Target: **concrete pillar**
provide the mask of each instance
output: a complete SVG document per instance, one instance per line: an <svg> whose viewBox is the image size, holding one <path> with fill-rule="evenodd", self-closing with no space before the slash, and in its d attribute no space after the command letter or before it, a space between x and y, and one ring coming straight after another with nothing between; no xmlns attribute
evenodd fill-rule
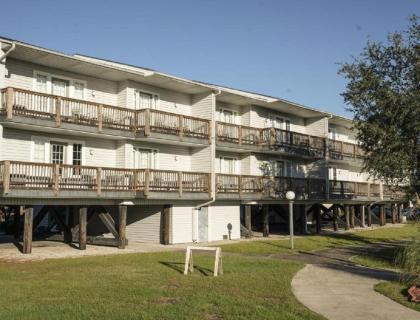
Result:
<svg viewBox="0 0 420 320"><path fill-rule="evenodd" d="M365 207L364 205L360 205L359 209L360 215L360 227L364 228L365 226Z"/></svg>
<svg viewBox="0 0 420 320"><path fill-rule="evenodd" d="M349 205L345 205L345 230L349 230L350 228L350 207Z"/></svg>
<svg viewBox="0 0 420 320"><path fill-rule="evenodd" d="M269 205L264 205L263 208L263 237L269 237Z"/></svg>

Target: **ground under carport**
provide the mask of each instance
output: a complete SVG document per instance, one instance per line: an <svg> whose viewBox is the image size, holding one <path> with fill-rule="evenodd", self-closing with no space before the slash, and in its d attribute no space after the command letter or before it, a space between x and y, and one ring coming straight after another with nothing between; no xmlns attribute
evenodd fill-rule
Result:
<svg viewBox="0 0 420 320"><path fill-rule="evenodd" d="M384 280L395 280L399 276L391 271L371 269L355 265L349 260L352 256L371 250L380 250L380 246L387 246L387 244L376 244L360 248L340 248L315 252L307 254L300 254L293 256L280 256L283 258L297 260L308 263L302 270L297 273L292 282L293 292L299 301L313 311L331 320L355 320L359 319L368 320L393 320L397 319L412 320L420 320L420 313L405 307L374 291L374 285Z"/></svg>

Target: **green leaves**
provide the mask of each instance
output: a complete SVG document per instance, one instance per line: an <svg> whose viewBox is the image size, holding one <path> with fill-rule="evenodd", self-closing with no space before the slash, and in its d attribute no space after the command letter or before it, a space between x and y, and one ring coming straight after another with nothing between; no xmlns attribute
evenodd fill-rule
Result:
<svg viewBox="0 0 420 320"><path fill-rule="evenodd" d="M410 25L407 31L389 34L387 43L377 43L369 41L359 57L354 58L352 62L344 63L339 71L348 81L346 88L342 95L349 109L354 115L354 127L357 131L357 137L362 147L369 155L365 162L365 170L378 179L382 179L391 185L409 181L409 188L412 193L419 193L420 131L420 32L419 17L413 15L410 19Z"/></svg>

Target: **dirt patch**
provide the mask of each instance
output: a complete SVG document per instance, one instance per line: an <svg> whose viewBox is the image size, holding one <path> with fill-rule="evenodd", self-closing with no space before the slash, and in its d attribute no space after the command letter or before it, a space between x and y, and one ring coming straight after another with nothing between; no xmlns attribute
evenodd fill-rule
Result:
<svg viewBox="0 0 420 320"><path fill-rule="evenodd" d="M222 320L224 319L220 316L215 314L211 315L208 315L206 318L206 320Z"/></svg>
<svg viewBox="0 0 420 320"><path fill-rule="evenodd" d="M160 305L171 305L178 304L180 302L178 298L170 297L162 297L157 300L152 301L149 303Z"/></svg>

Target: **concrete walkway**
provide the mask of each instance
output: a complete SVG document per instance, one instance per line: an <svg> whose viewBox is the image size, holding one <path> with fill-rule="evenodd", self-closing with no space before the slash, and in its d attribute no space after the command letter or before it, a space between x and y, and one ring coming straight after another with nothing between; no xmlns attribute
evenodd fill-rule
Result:
<svg viewBox="0 0 420 320"><path fill-rule="evenodd" d="M374 285L384 280L395 280L398 276L390 271L371 269L358 266L349 261L349 257L357 252L358 248L342 248L340 249L326 250L306 255L299 255L291 259L305 262L312 261L312 264L307 264L294 278L292 282L292 290L299 301L313 311L324 316L328 319L333 320L419 320L420 313L405 307L374 291ZM367 248L359 248L360 251Z"/></svg>

